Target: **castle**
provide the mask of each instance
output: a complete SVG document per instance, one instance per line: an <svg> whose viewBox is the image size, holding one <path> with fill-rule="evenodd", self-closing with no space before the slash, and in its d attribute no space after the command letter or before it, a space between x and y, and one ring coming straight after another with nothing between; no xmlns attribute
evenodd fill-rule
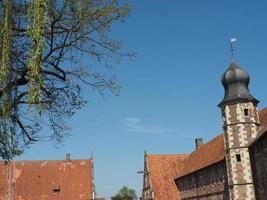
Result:
<svg viewBox="0 0 267 200"><path fill-rule="evenodd" d="M189 154L159 155L145 154L144 159L144 173L142 199L145 200L246 200L267 200L267 107L258 112L257 108L258 100L252 96L248 88L250 77L237 63L233 61L222 77L222 81L225 91L224 97L219 106L221 110L223 125L223 133L213 139L205 144L202 144L202 139L196 139L196 150Z"/></svg>

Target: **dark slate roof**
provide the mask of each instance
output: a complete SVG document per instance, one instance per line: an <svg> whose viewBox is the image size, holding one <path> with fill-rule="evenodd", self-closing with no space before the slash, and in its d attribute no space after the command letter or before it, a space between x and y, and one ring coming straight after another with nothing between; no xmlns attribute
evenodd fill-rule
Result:
<svg viewBox="0 0 267 200"><path fill-rule="evenodd" d="M232 62L229 67L223 75L221 80L225 90L224 100L223 98L222 102L217 106L222 107L226 104L230 104L238 102L247 101L252 101L256 103L260 102L259 101L253 97L250 93L248 86L249 84L250 78L248 74L244 69L239 66L234 62Z"/></svg>

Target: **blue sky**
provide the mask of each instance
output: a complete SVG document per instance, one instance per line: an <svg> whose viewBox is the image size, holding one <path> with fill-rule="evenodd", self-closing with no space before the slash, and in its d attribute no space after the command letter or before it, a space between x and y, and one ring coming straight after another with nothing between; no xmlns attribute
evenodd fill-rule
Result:
<svg viewBox="0 0 267 200"><path fill-rule="evenodd" d="M223 97L223 88L220 82L220 77L229 65L231 60L229 40L233 36L237 38L235 50L238 63L249 72L251 78L250 89L253 95L260 100L259 109L267 105L267 81L266 77L267 65L267 1L231 0L216 1L212 0L195 1L191 0L173 0L165 1L153 0L137 1L131 0L133 10L126 22L115 24L112 36L123 41L125 49L137 52L137 57L132 61L124 61L114 67L113 71L117 76L122 88L121 96L117 97L108 94L106 99L84 88L83 92L89 102L83 109L77 112L70 122L72 129L72 134L61 148L55 148L49 143L38 143L28 150L20 159L64 159L66 152L72 153L72 158L90 158L92 151L94 156L96 189L99 195L108 199L118 191L124 185L134 189L140 194L142 186L142 176L136 172L143 169L143 157L144 149L147 148L149 153L183 153L192 151L194 147L194 138L202 137L207 141L222 131L220 111L217 105Z"/></svg>

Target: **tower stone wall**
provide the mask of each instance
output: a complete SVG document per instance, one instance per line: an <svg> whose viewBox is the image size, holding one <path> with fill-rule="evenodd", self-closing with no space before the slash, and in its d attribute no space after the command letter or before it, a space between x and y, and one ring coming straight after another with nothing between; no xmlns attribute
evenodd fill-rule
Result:
<svg viewBox="0 0 267 200"><path fill-rule="evenodd" d="M237 200L255 200L255 195L253 183L253 179L251 167L249 151L248 147L252 140L256 138L259 131L259 117L257 109L253 102L248 102L246 103L238 103L231 105L226 105L223 110L223 122L225 146L225 154L227 170L228 177L229 193L230 199Z"/></svg>

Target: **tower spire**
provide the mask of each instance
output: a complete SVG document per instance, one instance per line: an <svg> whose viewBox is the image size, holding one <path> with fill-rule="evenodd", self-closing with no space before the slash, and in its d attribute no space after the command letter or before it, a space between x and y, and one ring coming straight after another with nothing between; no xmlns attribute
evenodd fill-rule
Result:
<svg viewBox="0 0 267 200"><path fill-rule="evenodd" d="M236 58L235 57L233 43L237 41L236 38L230 38L230 42L231 54L232 62L236 62Z"/></svg>

